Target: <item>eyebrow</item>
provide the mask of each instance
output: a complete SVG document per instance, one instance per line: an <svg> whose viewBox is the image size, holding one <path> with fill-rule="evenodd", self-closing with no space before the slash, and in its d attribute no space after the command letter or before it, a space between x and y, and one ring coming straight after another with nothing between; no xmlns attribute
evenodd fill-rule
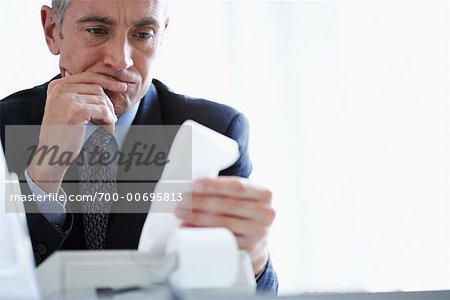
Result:
<svg viewBox="0 0 450 300"><path fill-rule="evenodd" d="M79 24L91 22L102 23L108 25L115 25L116 21L108 17L94 16L88 16L80 18L75 22ZM150 25L153 25L159 27L159 23L155 18L151 17L147 17L137 21L133 23L133 26L138 27L142 27Z"/></svg>
<svg viewBox="0 0 450 300"><path fill-rule="evenodd" d="M81 23L93 22L102 23L108 25L113 25L117 23L109 17L93 16L86 16L88 17L83 17L77 20L76 23L80 24Z"/></svg>
<svg viewBox="0 0 450 300"><path fill-rule="evenodd" d="M146 17L148 18L144 18L133 23L134 26L137 27L142 27L150 25L153 25L159 27L159 23L155 18L151 17Z"/></svg>

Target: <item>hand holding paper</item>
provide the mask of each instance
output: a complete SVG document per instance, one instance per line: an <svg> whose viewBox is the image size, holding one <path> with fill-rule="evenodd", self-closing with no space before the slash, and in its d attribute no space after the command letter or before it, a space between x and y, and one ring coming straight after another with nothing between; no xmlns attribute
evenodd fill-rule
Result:
<svg viewBox="0 0 450 300"><path fill-rule="evenodd" d="M168 163L165 167L160 180L155 189L155 193L163 193L184 192L184 198L191 193L191 181L198 178L213 177L217 176L221 169L225 169L233 164L239 157L239 151L237 142L192 120L188 120L182 124L174 139L168 155ZM163 202L153 202L149 213L144 224L139 244L139 251L150 251L156 254L164 254L168 238L173 231L181 224L180 220L175 217L174 210L168 212L167 204ZM179 183L180 173L186 172L186 162L190 162L192 165L185 183ZM183 199L183 203L190 206L190 199Z"/></svg>
<svg viewBox="0 0 450 300"><path fill-rule="evenodd" d="M216 177L219 171L230 166L237 160L239 155L237 143L233 140L192 121L188 121L184 124L192 126L192 137L186 129L181 128L175 139L169 154L170 161L163 173L162 180L170 180L177 169L176 161L182 161L189 158L185 156L184 146L189 143L187 139L192 138L192 177L193 181L192 202L180 202L175 212L177 219L173 214L159 213L149 214L142 231L139 249L163 253L169 235L177 226L188 227L223 227L228 229L233 233L237 240L239 248L246 250L251 256L254 273L258 274L262 271L268 259L267 238L268 230L275 217L275 212L271 205L272 194L268 189L252 183L248 180L238 177ZM165 186L158 184L155 191ZM153 202L151 212L156 210Z"/></svg>
<svg viewBox="0 0 450 300"><path fill-rule="evenodd" d="M192 212L184 212L181 206L177 207L176 216L181 219L183 227L223 227L227 228L235 235L240 249L246 250L249 254L251 258L254 272L257 275L262 271L268 259L267 238L268 230L275 216L275 212L271 205L272 196L270 190L252 183L249 180L238 177L219 177L217 178L208 178L195 181L194 184L192 198Z"/></svg>

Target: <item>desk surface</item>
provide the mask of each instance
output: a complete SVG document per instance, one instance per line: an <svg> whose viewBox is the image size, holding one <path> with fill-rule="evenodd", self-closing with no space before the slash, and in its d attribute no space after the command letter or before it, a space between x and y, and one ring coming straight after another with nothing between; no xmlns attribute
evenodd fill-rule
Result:
<svg viewBox="0 0 450 300"><path fill-rule="evenodd" d="M192 293L184 294L173 293L169 288L165 287L160 288L144 290L115 294L110 296L104 295L101 296L94 292L80 292L63 295L56 295L49 299L78 300L86 300L109 299L119 300L124 299L138 300L147 299L155 299L194 300L204 300L209 299L226 300L250 300L254 299L265 300L328 300L450 300L450 291L433 291L411 292L370 293L341 293L335 294L331 293L323 294L303 294L277 297L260 295L254 296L245 296L241 297L229 296L219 296L212 294L196 294Z"/></svg>

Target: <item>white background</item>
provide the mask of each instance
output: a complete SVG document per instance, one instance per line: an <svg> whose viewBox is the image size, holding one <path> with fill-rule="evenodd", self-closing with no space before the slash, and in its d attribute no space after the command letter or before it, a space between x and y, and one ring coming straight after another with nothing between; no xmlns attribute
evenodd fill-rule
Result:
<svg viewBox="0 0 450 300"><path fill-rule="evenodd" d="M255 167L252 179L272 188L277 216L271 234L271 255L280 280L280 293L290 293L308 291L450 289L449 260L449 5L448 1L302 2L256 1L190 2L171 2L172 16L156 76L179 92L212 99L234 106L246 114L251 124L251 153ZM40 26L39 1L0 1L0 97L47 81L58 72L57 60L47 51Z"/></svg>

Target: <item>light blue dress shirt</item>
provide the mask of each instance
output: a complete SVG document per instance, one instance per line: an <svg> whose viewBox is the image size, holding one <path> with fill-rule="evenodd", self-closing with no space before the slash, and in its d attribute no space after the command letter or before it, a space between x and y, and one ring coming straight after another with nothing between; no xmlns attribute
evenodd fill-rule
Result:
<svg viewBox="0 0 450 300"><path fill-rule="evenodd" d="M63 195L63 201L51 201L46 197L47 193L40 188L31 178L28 173L27 168L25 171L25 178L30 189L33 194L42 196L36 199L42 199L41 201L37 201L36 204L44 217L50 222L60 227L63 227L66 215L66 209L65 207L67 198L66 194L62 188L60 188L58 195ZM113 134L113 135L120 150L138 110L140 101L129 110L120 116L116 124L116 129ZM84 143L98 127L98 126L89 121L86 127ZM80 166L80 172L82 167Z"/></svg>

